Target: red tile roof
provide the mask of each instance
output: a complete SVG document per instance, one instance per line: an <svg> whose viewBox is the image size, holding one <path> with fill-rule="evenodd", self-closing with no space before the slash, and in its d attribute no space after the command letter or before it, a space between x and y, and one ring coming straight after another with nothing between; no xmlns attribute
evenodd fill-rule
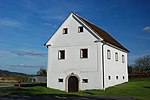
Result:
<svg viewBox="0 0 150 100"><path fill-rule="evenodd" d="M73 14L85 24L93 31L101 38L105 40L103 41L105 41L120 48L128 52L130 52L128 50L117 41L109 34L108 33L97 26L86 20L80 16L74 13Z"/></svg>

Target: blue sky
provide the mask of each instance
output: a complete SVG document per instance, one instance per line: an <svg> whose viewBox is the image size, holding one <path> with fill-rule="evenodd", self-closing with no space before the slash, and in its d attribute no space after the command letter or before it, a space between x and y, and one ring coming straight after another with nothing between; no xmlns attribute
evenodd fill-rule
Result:
<svg viewBox="0 0 150 100"><path fill-rule="evenodd" d="M70 12L75 12L81 16L95 24L105 30L126 47L130 51L128 60L131 65L136 58L141 56L150 54L150 0L0 0L0 69L31 74L36 74L37 71L42 67L46 68L47 64L47 48L43 45L48 39L55 31L63 21L67 17Z"/></svg>

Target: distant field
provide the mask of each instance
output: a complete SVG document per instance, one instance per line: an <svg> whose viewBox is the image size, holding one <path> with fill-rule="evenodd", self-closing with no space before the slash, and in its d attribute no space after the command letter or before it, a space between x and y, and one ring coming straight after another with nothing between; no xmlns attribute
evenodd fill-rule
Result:
<svg viewBox="0 0 150 100"><path fill-rule="evenodd" d="M9 86L14 86L18 84L18 82L0 82L0 87ZM41 83L35 82L22 82L21 85L28 84L39 84ZM45 84L46 84L46 83L45 82Z"/></svg>
<svg viewBox="0 0 150 100"><path fill-rule="evenodd" d="M68 93L61 91L53 89L48 88L41 86L30 87L26 87L20 88L22 89L18 91L18 89L0 89L0 93L2 94L7 93L14 94L18 94L18 92L22 94L49 94L62 95L66 94L71 95L98 95L113 96L111 95L116 96L132 96L136 99L145 100L150 100L150 78L142 78L140 79L131 79L130 82L126 83L116 86L109 88L104 91L102 90L90 90L82 91L75 93Z"/></svg>
<svg viewBox="0 0 150 100"><path fill-rule="evenodd" d="M5 86L12 86L18 82L0 82L0 87Z"/></svg>

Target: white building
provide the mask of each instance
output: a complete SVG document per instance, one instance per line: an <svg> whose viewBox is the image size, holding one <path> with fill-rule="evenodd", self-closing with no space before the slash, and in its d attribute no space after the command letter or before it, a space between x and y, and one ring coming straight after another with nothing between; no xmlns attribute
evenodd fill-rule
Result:
<svg viewBox="0 0 150 100"><path fill-rule="evenodd" d="M58 29L56 31L52 37L47 41L45 45L47 46L48 50L48 59L47 82L47 87L53 88L69 92L73 92L81 90L92 89L104 89L108 87L123 83L128 81L127 58L127 56L128 50L124 47L105 31L101 29L92 23L86 20L80 16L74 13L71 13Z"/></svg>

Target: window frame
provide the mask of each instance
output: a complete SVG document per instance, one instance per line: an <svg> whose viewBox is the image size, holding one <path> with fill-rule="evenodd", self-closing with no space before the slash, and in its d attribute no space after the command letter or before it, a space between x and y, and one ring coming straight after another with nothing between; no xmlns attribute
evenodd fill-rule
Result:
<svg viewBox="0 0 150 100"><path fill-rule="evenodd" d="M123 81L125 78L125 76L123 76Z"/></svg>
<svg viewBox="0 0 150 100"><path fill-rule="evenodd" d="M116 76L117 81L119 78L119 76Z"/></svg>
<svg viewBox="0 0 150 100"><path fill-rule="evenodd" d="M64 60L65 58L65 50L58 50L58 60ZM64 57L62 57L62 52L64 52Z"/></svg>
<svg viewBox="0 0 150 100"><path fill-rule="evenodd" d="M63 28L63 34L68 34L68 28Z"/></svg>
<svg viewBox="0 0 150 100"><path fill-rule="evenodd" d="M79 26L78 29L78 33L80 33L84 32L84 30L83 26ZM82 27L82 32L81 30Z"/></svg>
<svg viewBox="0 0 150 100"><path fill-rule="evenodd" d="M111 76L108 76L108 80L111 80Z"/></svg>
<svg viewBox="0 0 150 100"><path fill-rule="evenodd" d="M111 59L111 52L108 48L107 53L107 59Z"/></svg>
<svg viewBox="0 0 150 100"><path fill-rule="evenodd" d="M115 61L118 61L118 54L119 53L115 52Z"/></svg>
<svg viewBox="0 0 150 100"><path fill-rule="evenodd" d="M88 48L82 48L84 49L80 49L80 57L81 59L85 59L88 58ZM86 56L85 58L83 53L84 51L83 50L87 50L86 55Z"/></svg>
<svg viewBox="0 0 150 100"><path fill-rule="evenodd" d="M122 55L122 63L125 63L125 57L126 56Z"/></svg>
<svg viewBox="0 0 150 100"><path fill-rule="evenodd" d="M61 83L63 83L63 78L58 78L58 82Z"/></svg>
<svg viewBox="0 0 150 100"><path fill-rule="evenodd" d="M82 79L82 83L88 83L88 79Z"/></svg>

